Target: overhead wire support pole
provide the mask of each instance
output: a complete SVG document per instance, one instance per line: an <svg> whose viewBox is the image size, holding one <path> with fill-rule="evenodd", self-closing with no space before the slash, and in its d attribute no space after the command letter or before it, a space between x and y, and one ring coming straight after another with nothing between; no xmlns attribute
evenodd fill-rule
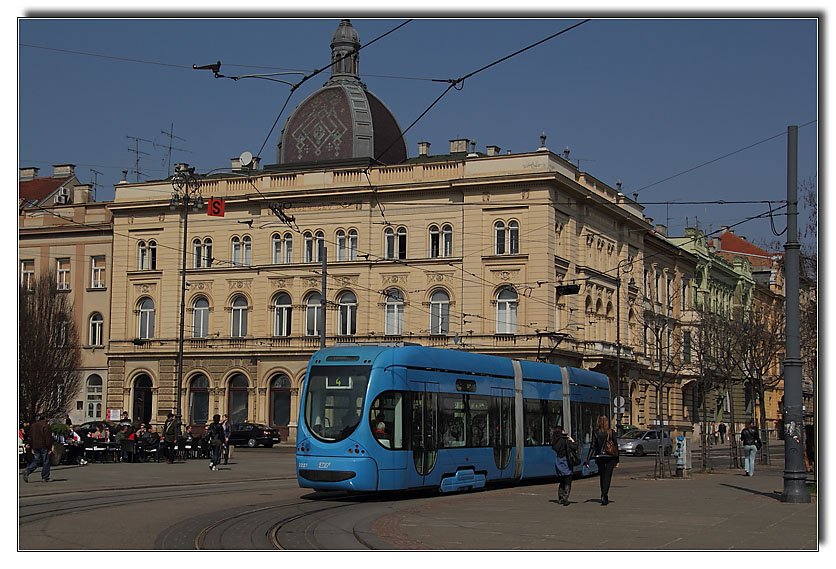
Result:
<svg viewBox="0 0 836 569"><path fill-rule="evenodd" d="M798 126L788 126L787 158L787 233L785 249L786 293L785 309L786 313L786 356L784 360L784 402L783 417L785 453L784 486L780 501L792 503L811 503L811 497L806 486L806 473L803 461L804 444L802 374L803 361L800 356L800 316L799 293L800 269L800 244L797 238L798 203L797 198L797 136Z"/></svg>
<svg viewBox="0 0 836 569"><path fill-rule="evenodd" d="M325 322L326 297L327 275L327 247L325 247L323 243L319 249L321 257L322 270L321 287L322 289L320 305L321 305L318 321L320 340L320 348L323 349L326 347Z"/></svg>

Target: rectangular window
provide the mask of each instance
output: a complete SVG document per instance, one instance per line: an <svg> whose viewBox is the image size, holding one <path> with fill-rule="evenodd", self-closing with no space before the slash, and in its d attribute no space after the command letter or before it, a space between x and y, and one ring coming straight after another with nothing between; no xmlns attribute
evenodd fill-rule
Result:
<svg viewBox="0 0 836 569"><path fill-rule="evenodd" d="M691 333L687 330L683 335L683 359L685 363L691 363Z"/></svg>
<svg viewBox="0 0 836 569"><path fill-rule="evenodd" d="M20 285L26 290L32 290L34 285L34 260L23 260L21 263L21 278Z"/></svg>
<svg viewBox="0 0 836 569"><path fill-rule="evenodd" d="M70 259L57 259L57 290L70 290Z"/></svg>
<svg viewBox="0 0 836 569"><path fill-rule="evenodd" d="M91 258L91 288L105 288L105 256L95 256Z"/></svg>

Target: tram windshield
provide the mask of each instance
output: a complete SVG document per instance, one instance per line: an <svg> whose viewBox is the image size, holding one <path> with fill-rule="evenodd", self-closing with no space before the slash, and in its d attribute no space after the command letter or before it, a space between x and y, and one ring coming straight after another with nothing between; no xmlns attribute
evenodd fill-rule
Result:
<svg viewBox="0 0 836 569"><path fill-rule="evenodd" d="M371 366L348 365L340 366L312 366L308 377L304 417L307 427L316 438L329 442L335 442L345 439L354 432L361 420Z"/></svg>

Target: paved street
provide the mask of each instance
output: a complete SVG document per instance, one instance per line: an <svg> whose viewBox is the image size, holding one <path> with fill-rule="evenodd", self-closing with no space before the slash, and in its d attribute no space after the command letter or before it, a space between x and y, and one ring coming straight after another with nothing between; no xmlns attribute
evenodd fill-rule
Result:
<svg viewBox="0 0 836 569"><path fill-rule="evenodd" d="M624 457L614 476L608 507L600 506L598 478L575 480L569 508L557 504L555 483L538 483L465 494L439 496L431 493L390 496L381 501L355 500L330 514L329 525L344 524L342 535L356 536L366 548L425 550L625 550L815 550L817 546L817 498L809 505L781 504L782 466L756 466L756 477L749 478L729 469L718 469L712 474L693 473L689 479L651 480L653 457ZM269 449L237 449L230 466L212 473L203 459L179 463L109 464L53 468L53 484L19 482L20 549L84 549L85 540L74 539L81 527L117 527L125 529L126 537L116 549L192 549L202 544L207 548L235 547L249 549L263 548L257 541L248 546L229 540L242 532L264 534L257 524L269 526L282 516L277 509L337 502L330 498L317 499L310 491L296 487L292 445ZM243 507L262 516L250 525L242 523L216 543L202 540L219 522L240 515ZM319 537L322 548L350 548L344 545Z"/></svg>

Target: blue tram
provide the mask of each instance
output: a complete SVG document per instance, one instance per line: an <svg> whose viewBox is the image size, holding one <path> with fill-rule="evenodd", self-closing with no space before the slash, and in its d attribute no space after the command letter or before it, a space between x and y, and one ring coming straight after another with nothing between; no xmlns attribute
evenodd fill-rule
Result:
<svg viewBox="0 0 836 569"><path fill-rule="evenodd" d="M512 481L554 475L554 453L550 447L550 431L554 425L563 425L582 446L585 457L597 416L610 415L608 378L592 371L454 350L430 348L417 345L339 344L316 352L310 360L301 398L296 454L297 476L300 487L324 490L376 491L434 487L444 492L482 487L489 481ZM576 470L588 472L581 464Z"/></svg>

